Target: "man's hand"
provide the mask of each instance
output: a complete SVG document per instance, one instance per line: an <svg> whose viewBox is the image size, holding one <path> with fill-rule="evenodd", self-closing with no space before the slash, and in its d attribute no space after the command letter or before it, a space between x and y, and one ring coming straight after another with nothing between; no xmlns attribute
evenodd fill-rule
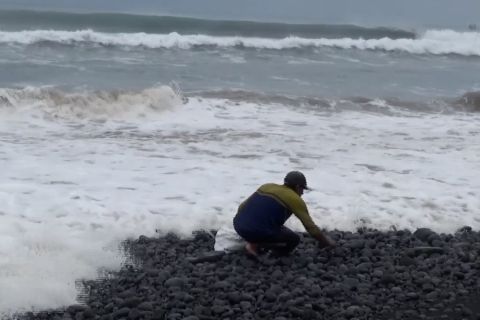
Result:
<svg viewBox="0 0 480 320"><path fill-rule="evenodd" d="M327 236L325 236L325 243L327 247L334 247L336 244L336 242L329 237Z"/></svg>
<svg viewBox="0 0 480 320"><path fill-rule="evenodd" d="M316 237L319 242L319 247L322 248L333 247L336 245L335 241L326 235L322 233L323 234L320 234Z"/></svg>

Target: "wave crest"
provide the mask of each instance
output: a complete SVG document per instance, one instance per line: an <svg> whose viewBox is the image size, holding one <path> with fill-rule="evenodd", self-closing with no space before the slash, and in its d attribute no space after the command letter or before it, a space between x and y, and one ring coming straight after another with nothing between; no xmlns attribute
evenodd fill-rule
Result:
<svg viewBox="0 0 480 320"><path fill-rule="evenodd" d="M356 25L332 24L296 24L273 22L222 20L215 20L187 17L165 16L107 13L78 13L35 11L0 11L0 19L3 28L8 28L8 31L31 30L38 29L75 31L89 28L99 32L144 32L152 34L167 34L173 32L177 32L181 34L202 34L214 36L235 36L273 38L283 38L290 35L308 38L338 38L345 37L380 38L384 37L395 38L415 38L415 32L395 28L381 27L364 27Z"/></svg>
<svg viewBox="0 0 480 320"><path fill-rule="evenodd" d="M407 38L393 39L385 37L380 39L346 38L339 38L335 39L323 38L314 39L292 36L279 39L271 38L245 37L237 36L229 37L202 35L182 35L175 32L167 34L125 33L104 33L91 30L67 31L43 30L0 32L0 42L5 44L12 43L27 45L45 42L50 42L71 45L90 45L113 46L143 47L154 49L168 49L173 48L186 49L209 46L218 47L230 47L281 50L288 49L331 47L345 49L395 51L399 51L414 54L432 54L436 55L455 54L467 56L480 56L480 32L458 32L451 30L429 30L420 37L416 39Z"/></svg>

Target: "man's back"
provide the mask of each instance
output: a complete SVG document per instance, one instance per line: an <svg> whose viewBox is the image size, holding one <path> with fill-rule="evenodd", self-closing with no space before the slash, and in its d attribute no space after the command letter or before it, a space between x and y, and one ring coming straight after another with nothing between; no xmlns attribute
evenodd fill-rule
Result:
<svg viewBox="0 0 480 320"><path fill-rule="evenodd" d="M239 207L235 220L236 225L243 229L247 229L253 232L257 232L265 235L276 232L285 222L289 218L295 207L306 207L302 199L291 189L284 185L271 183L263 185L245 201Z"/></svg>

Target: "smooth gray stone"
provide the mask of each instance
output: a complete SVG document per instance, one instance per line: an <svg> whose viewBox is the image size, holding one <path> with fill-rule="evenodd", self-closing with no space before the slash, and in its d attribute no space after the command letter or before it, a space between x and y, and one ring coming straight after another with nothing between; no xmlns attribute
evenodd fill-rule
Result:
<svg viewBox="0 0 480 320"><path fill-rule="evenodd" d="M127 307L131 308L136 306L141 302L141 298L137 297L133 296L135 297L126 298L121 306L122 307Z"/></svg>
<svg viewBox="0 0 480 320"><path fill-rule="evenodd" d="M472 232L472 227L468 226L464 226L460 228L455 232L458 233L468 233Z"/></svg>
<svg viewBox="0 0 480 320"><path fill-rule="evenodd" d="M399 260L399 264L402 266L409 266L414 265L416 264L415 260L406 255L403 255Z"/></svg>
<svg viewBox="0 0 480 320"><path fill-rule="evenodd" d="M418 299L419 297L418 293L414 292L410 292L406 294L406 298L407 297L411 299Z"/></svg>
<svg viewBox="0 0 480 320"><path fill-rule="evenodd" d="M362 312L361 311L361 308L358 306L350 306L345 310L345 314L350 317L352 317L358 313Z"/></svg>
<svg viewBox="0 0 480 320"><path fill-rule="evenodd" d="M364 248L365 244L365 241L363 240L353 240L346 243L345 246L352 249L360 249Z"/></svg>
<svg viewBox="0 0 480 320"><path fill-rule="evenodd" d="M116 319L126 316L130 313L130 308L125 307L118 310L113 313L113 317Z"/></svg>
<svg viewBox="0 0 480 320"><path fill-rule="evenodd" d="M386 272L386 273L383 274L380 280L381 283L386 284L391 283L395 283L396 281L396 276L395 278L394 274Z"/></svg>
<svg viewBox="0 0 480 320"><path fill-rule="evenodd" d="M138 319L142 316L140 312L136 309L131 309L128 315L128 319L130 319L134 320Z"/></svg>
<svg viewBox="0 0 480 320"><path fill-rule="evenodd" d="M173 277L165 281L165 286L170 287L183 287L185 284L185 279L177 277Z"/></svg>
<svg viewBox="0 0 480 320"><path fill-rule="evenodd" d="M213 313L217 315L219 315L226 311L225 307L218 305L216 305L211 308Z"/></svg>
<svg viewBox="0 0 480 320"><path fill-rule="evenodd" d="M358 287L359 283L359 280L354 278L345 278L343 282L343 285L347 287L350 291L351 290Z"/></svg>
<svg viewBox="0 0 480 320"><path fill-rule="evenodd" d="M284 272L280 270L276 269L278 270L276 270L272 273L272 277L276 279L282 279L284 276Z"/></svg>
<svg viewBox="0 0 480 320"><path fill-rule="evenodd" d="M224 257L226 253L223 251L212 251L214 252L209 252L195 257L191 257L187 258L187 261L194 264L198 263L211 262L216 262L220 260Z"/></svg>
<svg viewBox="0 0 480 320"><path fill-rule="evenodd" d="M423 241L428 241L429 237L433 236L431 235L435 235L437 234L430 229L428 228L419 228L414 232L414 236L418 239L422 240Z"/></svg>
<svg viewBox="0 0 480 320"><path fill-rule="evenodd" d="M372 266L372 264L368 262L363 262L356 266L356 270L361 273L368 273Z"/></svg>
<svg viewBox="0 0 480 320"><path fill-rule="evenodd" d="M153 310L153 306L152 302L151 302L146 301L141 303L136 307L141 310L149 311Z"/></svg>
<svg viewBox="0 0 480 320"><path fill-rule="evenodd" d="M65 310L69 313L72 314L76 314L76 313L85 311L88 307L84 305L71 305Z"/></svg>
<svg viewBox="0 0 480 320"><path fill-rule="evenodd" d="M422 254L428 254L426 255L437 254L441 254L445 253L445 249L441 247L437 247L424 246L420 247L416 247L412 248L406 250L407 255L411 257L418 256Z"/></svg>

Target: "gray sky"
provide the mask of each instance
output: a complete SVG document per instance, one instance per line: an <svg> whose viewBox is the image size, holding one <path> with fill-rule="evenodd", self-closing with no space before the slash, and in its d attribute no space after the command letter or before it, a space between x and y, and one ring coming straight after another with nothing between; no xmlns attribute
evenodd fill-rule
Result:
<svg viewBox="0 0 480 320"><path fill-rule="evenodd" d="M235 19L269 21L279 21L303 23L350 23L362 25L412 27L458 27L462 28L472 23L480 24L480 0L329 0L182 0L0 0L0 8L40 9L45 10L92 12L116 12L190 16L221 19Z"/></svg>

